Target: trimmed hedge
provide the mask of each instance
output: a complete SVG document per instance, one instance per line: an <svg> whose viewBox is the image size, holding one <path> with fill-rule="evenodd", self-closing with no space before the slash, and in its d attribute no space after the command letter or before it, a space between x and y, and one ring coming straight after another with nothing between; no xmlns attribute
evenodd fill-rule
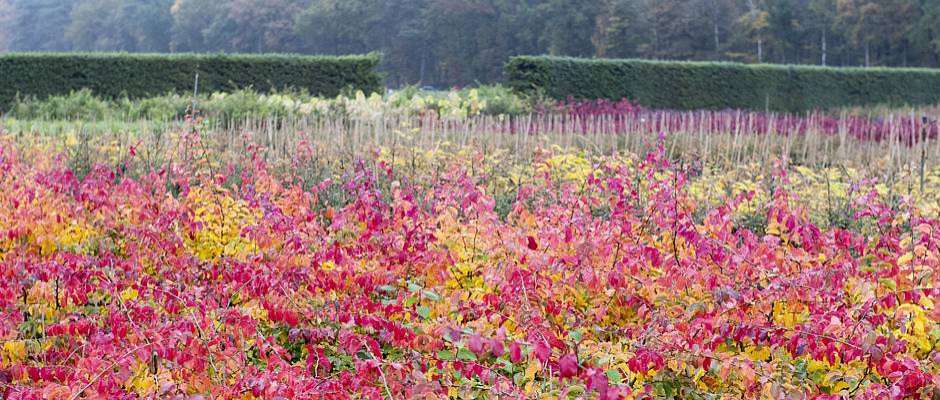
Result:
<svg viewBox="0 0 940 400"><path fill-rule="evenodd" d="M112 98L126 96L132 98L143 98L175 92L193 92L195 75L199 73L199 91L203 93L249 88L260 92L289 89L305 90L314 95L333 96L348 88L371 92L381 91L382 79L376 69L380 59L377 54L357 56L243 55L200 54L55 53L13 53L0 56L0 111L8 108L17 95L32 96L41 99L87 88L99 97Z"/></svg>
<svg viewBox="0 0 940 400"><path fill-rule="evenodd" d="M519 56L511 59L506 66L509 87L521 92L538 92L556 99L571 97L582 99L617 99L626 98L648 107L672 109L741 109L801 112L817 109L878 104L897 105L940 104L940 70L931 69L859 68L840 68L780 65L754 65L731 63L567 58L543 56Z"/></svg>

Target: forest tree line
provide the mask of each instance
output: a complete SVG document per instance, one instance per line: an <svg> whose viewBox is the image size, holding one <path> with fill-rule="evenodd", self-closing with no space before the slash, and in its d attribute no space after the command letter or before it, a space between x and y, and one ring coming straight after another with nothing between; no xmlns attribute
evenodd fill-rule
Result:
<svg viewBox="0 0 940 400"><path fill-rule="evenodd" d="M319 54L383 52L383 69L391 86L414 84L445 86L500 81L502 66L510 55L545 54L587 57L634 58L813 64L839 66L907 66L940 67L940 1L934 0L0 0L0 51L243 52L281 52Z"/></svg>

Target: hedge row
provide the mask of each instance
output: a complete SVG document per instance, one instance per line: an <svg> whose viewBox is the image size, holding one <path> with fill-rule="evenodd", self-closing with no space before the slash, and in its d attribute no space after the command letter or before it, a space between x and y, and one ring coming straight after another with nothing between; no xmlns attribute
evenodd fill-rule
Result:
<svg viewBox="0 0 940 400"><path fill-rule="evenodd" d="M103 98L127 97L140 98L166 94L172 92L193 92L195 77L198 72L200 92L227 91L249 87L260 92L289 89L305 90L312 94L335 96L343 89L350 88L370 92L382 90L382 78L376 71L379 55L330 57L326 56L270 55L175 54L171 55L110 53L13 53L0 56L0 110L6 109L18 94L42 99L52 95L64 94L86 88Z"/></svg>
<svg viewBox="0 0 940 400"><path fill-rule="evenodd" d="M876 104L901 105L940 104L940 70L924 69L860 68L841 68L775 65L752 65L732 63L654 61L642 60L599 60L536 56L513 57L506 66L508 83L513 89L525 92L539 91L556 99L571 97L582 99L616 99L627 98L649 107L675 109L723 109L727 108L797 112L838 107Z"/></svg>

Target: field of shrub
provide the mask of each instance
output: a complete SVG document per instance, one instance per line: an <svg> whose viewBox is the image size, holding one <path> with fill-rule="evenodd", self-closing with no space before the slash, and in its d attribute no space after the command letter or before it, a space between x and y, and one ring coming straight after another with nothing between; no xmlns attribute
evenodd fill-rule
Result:
<svg viewBox="0 0 940 400"><path fill-rule="evenodd" d="M243 91L190 97L171 95L146 99L101 99L86 91L44 99L20 99L0 121L0 397L14 399L143 398L200 399L396 399L492 398L649 399L790 398L927 399L940 397L940 276L940 131L934 119L889 112L876 116L845 112L797 116L756 112L651 110L626 101L553 101L520 97L498 86L434 94L411 89L386 95L344 94L337 97Z"/></svg>

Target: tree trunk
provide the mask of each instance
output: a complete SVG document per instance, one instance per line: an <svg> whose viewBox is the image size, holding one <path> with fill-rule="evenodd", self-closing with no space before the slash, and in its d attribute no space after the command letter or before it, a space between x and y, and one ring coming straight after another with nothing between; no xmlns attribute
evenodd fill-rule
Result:
<svg viewBox="0 0 940 400"><path fill-rule="evenodd" d="M763 55L762 42L762 38L758 32L757 43L757 49L758 63L763 63ZM751 14L757 12L757 7L754 0L747 0L749 8Z"/></svg>
<svg viewBox="0 0 940 400"><path fill-rule="evenodd" d="M653 31L653 56L654 60L659 58L658 31L657 27L654 24Z"/></svg>
<svg viewBox="0 0 940 400"><path fill-rule="evenodd" d="M592 40L595 49L594 58L604 58L606 55L606 51L609 46L609 37L610 16L605 13L602 13L596 17L595 27L595 31L592 36Z"/></svg>
<svg viewBox="0 0 940 400"><path fill-rule="evenodd" d="M763 55L762 42L762 38L758 37L757 41L757 45L758 63L763 63Z"/></svg>
<svg viewBox="0 0 940 400"><path fill-rule="evenodd" d="M821 62L822 66L826 66L827 64L827 40L826 31L827 30L823 29L822 34L822 38L821 47L822 51Z"/></svg>
<svg viewBox="0 0 940 400"><path fill-rule="evenodd" d="M719 31L717 11L716 10L716 15L713 22L714 32L715 55L718 57L720 53L720 42Z"/></svg>
<svg viewBox="0 0 940 400"><path fill-rule="evenodd" d="M865 47L865 68L870 67L870 43L866 40Z"/></svg>
<svg viewBox="0 0 940 400"><path fill-rule="evenodd" d="M426 51L423 51L422 53L419 71L419 83L420 85L424 85L426 62L427 55Z"/></svg>

